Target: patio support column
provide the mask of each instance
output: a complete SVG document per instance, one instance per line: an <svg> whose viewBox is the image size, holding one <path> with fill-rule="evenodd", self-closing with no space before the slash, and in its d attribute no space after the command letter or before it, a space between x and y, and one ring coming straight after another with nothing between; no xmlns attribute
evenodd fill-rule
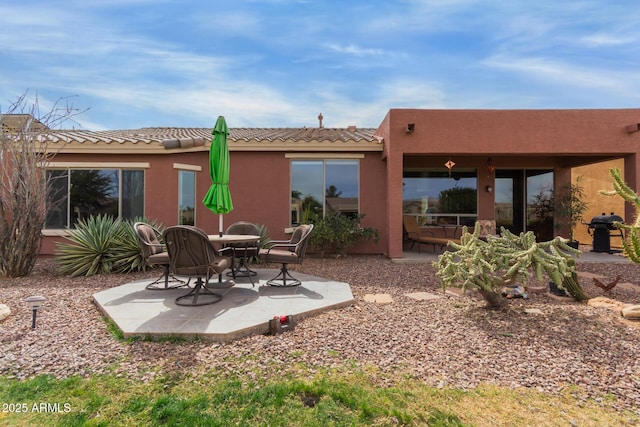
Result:
<svg viewBox="0 0 640 427"><path fill-rule="evenodd" d="M389 152L386 159L387 163L387 208L389 245L388 252L388 258L400 258L403 256L402 221L403 176L403 154L400 150L395 152Z"/></svg>
<svg viewBox="0 0 640 427"><path fill-rule="evenodd" d="M493 220L495 217L495 171L488 171L487 168L485 158L479 158L476 165L478 173L477 180L478 203L477 220ZM487 186L492 188L491 192L487 192Z"/></svg>
<svg viewBox="0 0 640 427"><path fill-rule="evenodd" d="M566 185L572 182L571 168L559 167L554 169L554 195L562 194ZM566 218L560 218L554 213L554 222L555 234L567 238L569 237L569 227Z"/></svg>

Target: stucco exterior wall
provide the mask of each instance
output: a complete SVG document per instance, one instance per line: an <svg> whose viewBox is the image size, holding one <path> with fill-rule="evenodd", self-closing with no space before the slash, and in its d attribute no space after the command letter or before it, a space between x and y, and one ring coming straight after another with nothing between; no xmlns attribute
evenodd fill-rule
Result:
<svg viewBox="0 0 640 427"><path fill-rule="evenodd" d="M231 151L230 156L230 189L235 210L223 216L224 228L237 221L248 221L267 226L272 239L281 240L289 237L286 231L290 228L290 159L282 152ZM132 163L148 163L149 167L145 169L145 217L159 222L166 226L178 223L178 175L180 169L191 170L199 168L196 172L196 193L195 224L210 234L218 233L219 217L204 206L201 202L211 183L208 166L208 150L188 152L175 151L165 154L102 154L98 155L78 154L56 156L55 162L79 165L87 163L115 164L125 167ZM362 226L376 228L382 232L386 221L385 201L386 193L385 169L379 152L365 153L360 160L360 212L365 214ZM363 244L353 249L357 253L384 253L389 238L382 233L382 239L376 244ZM64 239L49 230L44 239L41 254L53 255L57 242Z"/></svg>
<svg viewBox="0 0 640 427"><path fill-rule="evenodd" d="M600 110L435 110L391 109L376 132L385 140L384 153L387 159L388 199L388 224L386 230L389 236L389 257L402 257L402 204L401 193L402 169L413 162L418 162L424 167L441 167L449 158L459 167L476 167L479 172L478 179L479 197L478 216L482 219L493 218L493 195L483 193L483 189L492 182L492 177L485 175L486 161L490 157L495 168L530 168L541 167L554 169L556 190L569 180L571 168L615 158L625 158L625 177L632 188L638 188L636 171L638 158L635 154L640 143L640 131L630 131L640 120L640 109ZM413 130L407 131L410 123Z"/></svg>
<svg viewBox="0 0 640 427"><path fill-rule="evenodd" d="M584 214L583 221L588 222L596 215L615 213L623 217L626 222L632 222L633 218L624 218L625 204L622 198L617 196L608 196L600 194L600 190L604 190L608 191L613 189L610 173L610 168L618 168L624 171L624 162L621 158L596 164L574 168L572 171L572 181L575 185L579 176L581 177L580 182L586 196L585 198L589 205L587 210ZM575 227L574 234L574 238L584 244L591 244L593 237L588 234L587 228L584 224L579 224ZM621 247L621 238L611 237L611 245L615 247Z"/></svg>

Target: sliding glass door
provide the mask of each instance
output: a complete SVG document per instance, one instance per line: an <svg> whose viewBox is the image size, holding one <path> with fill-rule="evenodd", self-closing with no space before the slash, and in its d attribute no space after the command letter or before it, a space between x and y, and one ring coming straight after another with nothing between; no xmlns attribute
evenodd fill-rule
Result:
<svg viewBox="0 0 640 427"><path fill-rule="evenodd" d="M497 228L504 227L516 234L525 231L533 231L536 235L538 241L550 240L554 236L553 223L553 170L519 170L496 170L495 187L495 216Z"/></svg>

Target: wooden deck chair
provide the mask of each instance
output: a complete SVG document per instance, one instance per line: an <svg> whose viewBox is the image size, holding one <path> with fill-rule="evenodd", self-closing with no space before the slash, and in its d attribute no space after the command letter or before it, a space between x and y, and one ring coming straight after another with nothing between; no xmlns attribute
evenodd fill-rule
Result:
<svg viewBox="0 0 640 427"><path fill-rule="evenodd" d="M438 237L431 231L422 229L417 222L417 218L413 215L403 215L403 223L406 239L411 242L411 250L417 242L418 244L418 250L420 253L420 244L429 244L433 245L434 251L437 244L442 250L450 241L459 242L459 239L454 238Z"/></svg>

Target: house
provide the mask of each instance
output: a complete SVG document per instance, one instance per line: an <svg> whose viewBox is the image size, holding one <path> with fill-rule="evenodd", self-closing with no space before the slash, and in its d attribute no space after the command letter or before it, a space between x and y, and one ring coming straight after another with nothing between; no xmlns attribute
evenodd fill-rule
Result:
<svg viewBox="0 0 640 427"><path fill-rule="evenodd" d="M515 232L533 230L541 240L568 233L548 207L552 192L571 180L574 168L583 167L603 172L613 160L624 166L625 180L634 188L640 188L639 158L640 136L640 109L544 110L452 110L390 109L377 129L352 127L340 129L320 127L308 128L234 128L230 122L229 146L231 159L230 188L235 209L223 217L226 225L242 219L267 226L273 239L285 238L291 227L304 220L305 209L325 213L331 209L365 215L362 225L379 229L381 240L362 245L354 250L361 253L382 253L392 258L403 257L402 214L416 215L421 223L445 235L477 220L491 220ZM218 217L200 203L210 184L207 159L212 130L187 128L148 128L132 130L90 132L78 130L48 132L48 149L58 152L47 167L63 203L56 206L47 222L42 253L52 253L56 243L78 219L99 211L129 217L143 215L166 225L180 223L196 225L211 233L217 232ZM621 216L631 218L631 206L626 206Z"/></svg>
<svg viewBox="0 0 640 427"><path fill-rule="evenodd" d="M73 130L51 132L48 136L48 150L58 152L48 166L54 189L66 200L54 207L47 221L42 253L53 253L56 243L75 222L92 214L107 213L130 218L144 216L164 224L193 224L211 233L218 232L218 216L204 206L201 201L211 184L209 173L209 146L212 140L211 129L175 128L146 128L144 129L94 132ZM285 239L290 229L301 221L307 205L321 212L332 209L349 213L359 212L366 213L365 224L383 230L385 213L383 209L384 163L380 161L382 142L374 135L375 129L345 129L317 128L285 129L261 129L231 128L228 140L231 161L229 185L235 210L223 216L226 225L242 220L267 225L272 239ZM370 247L358 248L364 252L383 253L384 245L379 243ZM333 188L333 193L325 193L324 186ZM365 172L373 177L362 178Z"/></svg>
<svg viewBox="0 0 640 427"><path fill-rule="evenodd" d="M567 237L567 227L554 228L554 218L549 216L548 201L552 190L559 189L571 180L572 168L588 165L599 170L606 168L602 162L617 159L623 163L625 180L632 188L639 189L640 109L540 110L447 110L391 109L375 133L383 142L382 160L386 163L387 211L385 233L388 240L387 256L402 257L402 205L417 198L439 197L441 205L444 200L449 208L440 213L446 221L493 220L515 232L533 230L540 239L547 239L558 233ZM475 189L477 199L476 206L459 202L469 199L460 189ZM621 216L629 220L633 214L633 208L627 205ZM593 197L595 209L599 199ZM448 201L453 196L458 204Z"/></svg>

